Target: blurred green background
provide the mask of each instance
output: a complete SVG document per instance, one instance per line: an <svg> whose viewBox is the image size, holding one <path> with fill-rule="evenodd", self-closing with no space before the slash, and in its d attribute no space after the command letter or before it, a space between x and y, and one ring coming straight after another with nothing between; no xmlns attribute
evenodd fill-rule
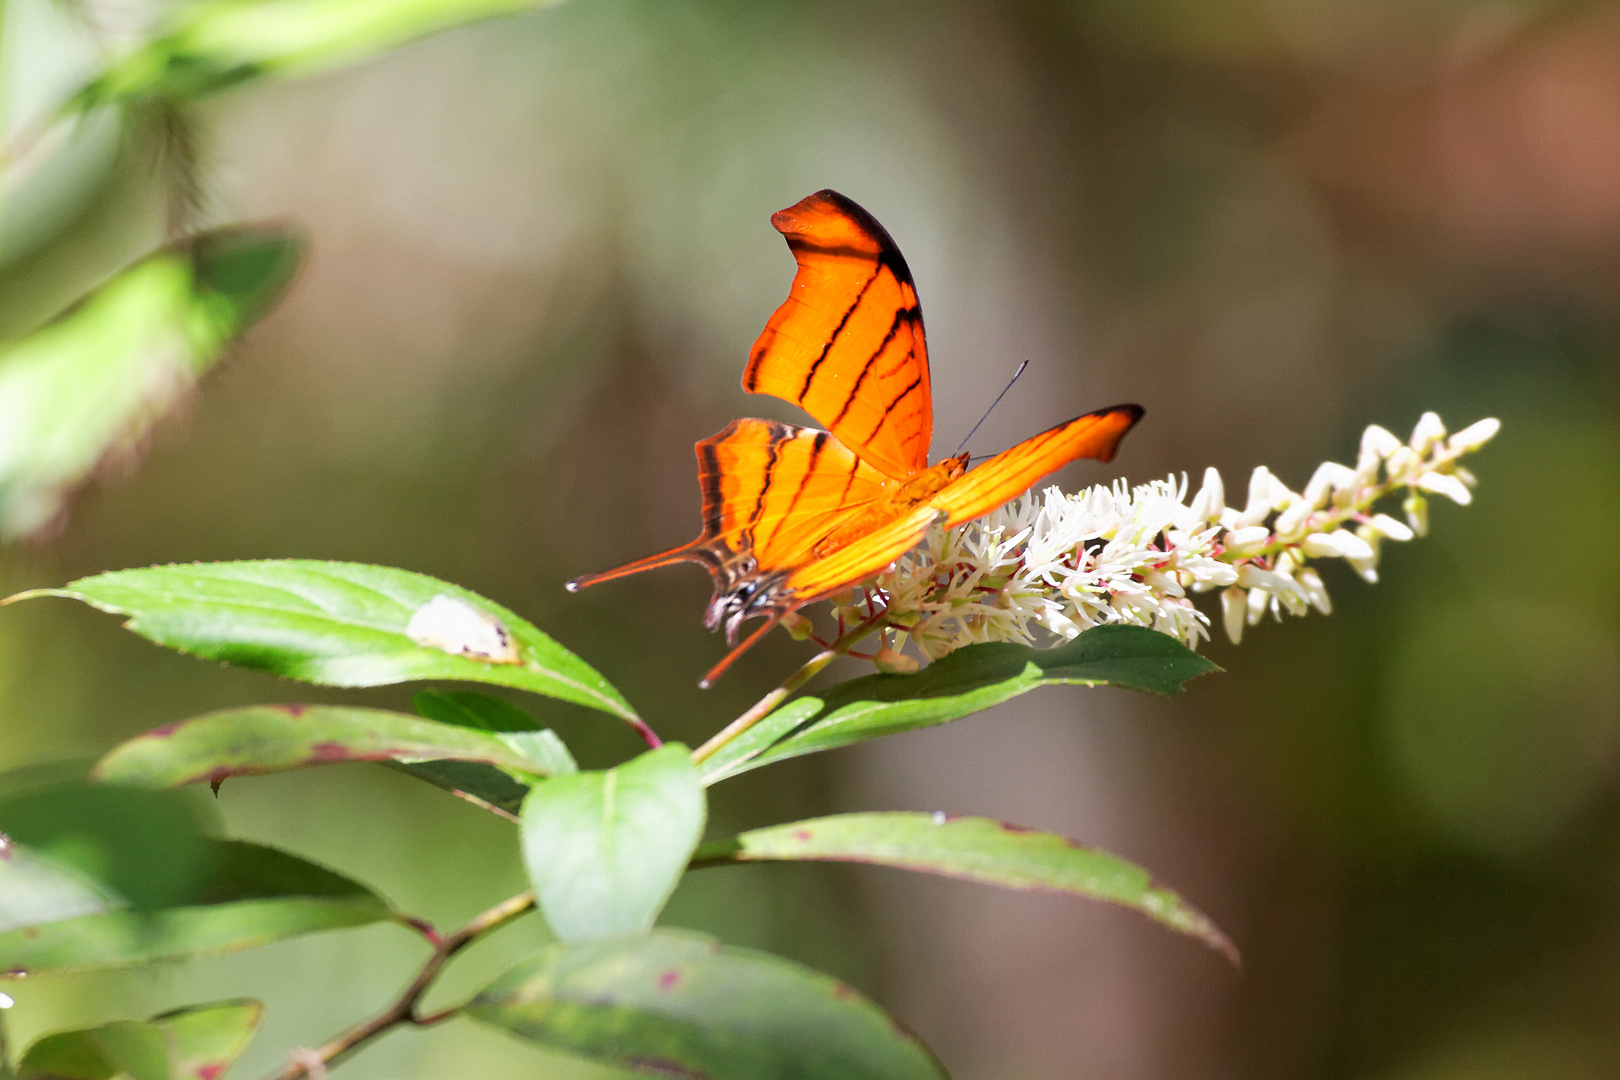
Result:
<svg viewBox="0 0 1620 1080"><path fill-rule="evenodd" d="M691 567L567 596L561 582L691 538L698 524L692 443L739 415L796 416L738 387L748 347L791 281L792 262L768 215L823 186L846 192L886 224L911 262L931 333L939 455L952 449L1023 358L1032 367L973 441L982 454L1088 409L1134 399L1148 412L1114 464L1071 466L1064 485L1221 467L1232 492L1262 463L1297 488L1324 457L1350 461L1365 423L1405 430L1431 407L1455 427L1494 414L1505 429L1478 459L1475 506L1436 506L1430 539L1387 549L1380 585L1330 575L1337 610L1208 647L1227 671L1166 702L1111 691L1047 690L953 725L752 773L713 791L712 833L840 809L900 808L993 814L1104 846L1145 865L1216 918L1245 951L1245 970L1121 910L882 871L810 866L733 867L690 876L663 920L776 951L850 980L918 1031L962 1080L1293 1078L1580 1080L1620 1074L1620 566L1610 549L1620 531L1620 6L1520 0L1024 0L1010 3L580 0L444 33L341 71L244 85L197 106L185 148L200 222L293 222L309 244L294 288L134 455L121 455L45 538L0 548L4 592L114 568L191 559L318 557L392 564L451 579L524 613L614 680L665 737L700 741L792 669L807 647L776 634L707 694L694 681L722 650L698 625L709 583ZM187 803L212 828L326 861L439 924L455 923L523 886L508 825L378 767L346 766L230 783ZM80 606L38 600L0 611L0 768L93 754L152 725L221 706L286 699L407 704L410 688L335 695L169 655ZM174 128L134 109L97 120L0 201L0 333L23 334L160 240L175 211ZM269 1017L238 1072L250 1076L386 1003L424 952L405 930L387 926L131 973L34 979L12 986L14 1037L226 996L264 997ZM74 84L138 5L4 0L3 107L12 131ZM349 1077L608 1077L461 1021L388 1038L341 1068ZM533 701L590 766L632 753L634 737L600 715ZM448 1001L544 940L533 918L479 946L436 997Z"/></svg>

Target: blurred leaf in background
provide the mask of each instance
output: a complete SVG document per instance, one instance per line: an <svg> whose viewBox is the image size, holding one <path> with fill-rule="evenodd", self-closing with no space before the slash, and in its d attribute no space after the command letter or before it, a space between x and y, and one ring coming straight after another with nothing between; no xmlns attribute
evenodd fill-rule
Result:
<svg viewBox="0 0 1620 1080"><path fill-rule="evenodd" d="M0 540L33 536L60 522L70 496L100 466L135 455L161 419L185 399L197 381L217 361L227 343L264 313L288 285L299 260L300 241L288 230L234 229L209 233L154 255L115 277L73 311L27 337L0 347Z"/></svg>

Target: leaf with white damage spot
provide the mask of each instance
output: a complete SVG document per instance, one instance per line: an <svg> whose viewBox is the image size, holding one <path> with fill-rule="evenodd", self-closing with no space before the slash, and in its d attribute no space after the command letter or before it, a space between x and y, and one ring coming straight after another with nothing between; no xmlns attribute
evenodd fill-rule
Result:
<svg viewBox="0 0 1620 1080"><path fill-rule="evenodd" d="M59 596L80 600L104 611L128 616L127 628L159 644L208 659L322 685L362 687L433 678L505 685L598 709L640 725L631 706L598 672L518 615L467 590L421 574L365 564L304 560L264 560L235 562L178 564L112 572L74 581L63 589L32 590L12 598Z"/></svg>
<svg viewBox="0 0 1620 1080"><path fill-rule="evenodd" d="M937 874L1014 889L1064 892L1130 907L1177 931L1196 937L1238 963L1238 951L1213 922L1174 892L1156 885L1145 869L1109 853L1081 846L1063 837L985 818L911 812L874 812L837 815L752 830L731 839L704 844L694 855L693 867L745 861L830 861L864 863Z"/></svg>

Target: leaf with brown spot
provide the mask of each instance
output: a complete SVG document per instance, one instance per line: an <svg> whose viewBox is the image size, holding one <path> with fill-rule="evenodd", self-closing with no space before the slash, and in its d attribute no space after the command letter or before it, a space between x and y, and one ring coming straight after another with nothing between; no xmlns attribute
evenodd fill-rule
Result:
<svg viewBox="0 0 1620 1080"><path fill-rule="evenodd" d="M469 1005L466 1014L543 1047L654 1076L716 1080L945 1080L947 1074L921 1040L899 1028L883 1010L838 980L770 954L722 945L713 938L686 931L661 930L644 937L618 937L570 945L558 943L500 978Z"/></svg>
<svg viewBox="0 0 1620 1080"><path fill-rule="evenodd" d="M418 762L448 760L482 763L526 778L543 775L542 765L495 734L385 710L319 705L290 707L264 705L225 710L190 719L129 740L109 752L96 766L92 777L102 782L152 788L165 788L205 782L216 784L229 777L261 774L343 762Z"/></svg>

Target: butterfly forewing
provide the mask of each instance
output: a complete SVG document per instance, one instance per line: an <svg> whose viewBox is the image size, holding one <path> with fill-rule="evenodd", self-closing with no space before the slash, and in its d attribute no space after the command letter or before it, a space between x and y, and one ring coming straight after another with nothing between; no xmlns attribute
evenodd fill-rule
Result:
<svg viewBox="0 0 1620 1080"><path fill-rule="evenodd" d="M1090 413L1044 431L996 455L948 485L929 502L946 513L945 527L951 527L984 515L1029 489L1038 479L1072 461L1082 458L1110 461L1124 435L1144 413L1139 405L1122 405Z"/></svg>
<svg viewBox="0 0 1620 1080"><path fill-rule="evenodd" d="M907 479L926 467L932 426L931 392L923 323L909 269L888 233L863 209L837 192L822 191L773 216L772 223L784 234L799 266L788 299L776 310L753 347L742 385L749 391L773 395L800 406L867 463L892 478Z"/></svg>

